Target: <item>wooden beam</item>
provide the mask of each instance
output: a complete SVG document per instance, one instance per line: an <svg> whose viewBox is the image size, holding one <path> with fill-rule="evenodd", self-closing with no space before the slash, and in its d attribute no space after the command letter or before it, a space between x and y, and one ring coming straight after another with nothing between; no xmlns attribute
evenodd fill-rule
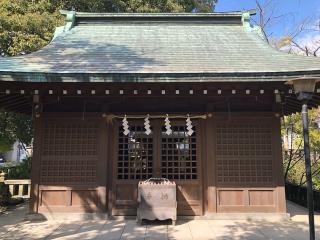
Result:
<svg viewBox="0 0 320 240"><path fill-rule="evenodd" d="M0 105L7 105L14 104L18 102L22 102L27 100L19 97L13 97L13 98L2 100L1 99L1 103Z"/></svg>
<svg viewBox="0 0 320 240"><path fill-rule="evenodd" d="M29 103L24 100L20 100L22 101L18 101L6 104L5 106L6 108L10 108L18 106L28 105L31 106L30 103Z"/></svg>

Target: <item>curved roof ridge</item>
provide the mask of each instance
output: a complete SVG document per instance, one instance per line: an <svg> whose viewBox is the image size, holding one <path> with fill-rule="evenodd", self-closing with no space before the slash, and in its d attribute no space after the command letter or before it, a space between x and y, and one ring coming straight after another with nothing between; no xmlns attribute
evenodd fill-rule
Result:
<svg viewBox="0 0 320 240"><path fill-rule="evenodd" d="M78 17L89 17L87 16L94 17L120 17L118 18L131 16L132 17L187 17L185 16L192 17L197 17L206 16L216 17L233 16L237 16L241 17L243 13L249 13L250 15L254 15L256 14L256 10L245 10L243 11L222 12L202 13L189 13L185 12L167 13L113 13L83 12L75 12L75 16ZM63 10L59 12L64 15L66 14L70 11L66 11Z"/></svg>
<svg viewBox="0 0 320 240"><path fill-rule="evenodd" d="M120 21L115 24L113 21L106 21L101 24L93 26L89 24L75 25L70 29L66 29L48 45L36 52L26 55L16 57L0 58L0 75L22 73L29 76L33 74L86 74L117 75L121 76L128 75L174 75L182 77L194 75L223 77L232 76L256 76L261 79L275 75L287 76L291 74L311 75L320 73L320 59L284 53L273 48L259 37L258 29L247 26L248 12L245 16L241 15L241 21L246 21L242 24L216 24L205 21L195 22L191 21L187 24L181 24L174 21L169 21L164 24L155 22L151 23L147 21L140 22Z"/></svg>
<svg viewBox="0 0 320 240"><path fill-rule="evenodd" d="M162 22L205 22L217 24L237 24L242 25L244 19L256 14L255 10L228 12L199 13L188 13L184 12L180 13L179 12L175 13L98 13L84 12L66 11L62 10L60 14L66 15L66 19L74 19L73 24L94 24L103 23L107 21L117 22L122 21Z"/></svg>

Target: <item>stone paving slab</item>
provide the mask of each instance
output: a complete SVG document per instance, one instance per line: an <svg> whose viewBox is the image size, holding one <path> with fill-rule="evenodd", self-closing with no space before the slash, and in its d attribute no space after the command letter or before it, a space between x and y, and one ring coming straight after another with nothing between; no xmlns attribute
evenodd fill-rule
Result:
<svg viewBox="0 0 320 240"><path fill-rule="evenodd" d="M191 232L190 227L187 221L177 221L175 226L169 225L168 228L168 239L175 239L188 240L193 239L192 236Z"/></svg>
<svg viewBox="0 0 320 240"><path fill-rule="evenodd" d="M102 228L101 229L98 235L95 239L98 240L110 239L111 240L117 240L121 239L122 234L123 234L126 223L123 221L106 221Z"/></svg>
<svg viewBox="0 0 320 240"><path fill-rule="evenodd" d="M83 240L91 239L100 240L105 239L109 240L134 239L155 240L170 239L187 240L191 239L202 240L240 240L244 239L253 240L277 239L284 240L309 240L307 214L306 209L297 205L289 203L288 207L292 216L291 220L284 221L242 220L191 220L177 221L176 225L172 226L170 221L144 222L144 225L137 225L136 221L132 220L96 220L74 221L50 221L32 222L23 220L23 212L20 207L14 212L9 212L5 215L0 215L0 239L9 240L25 240L40 239L47 240L51 239L68 240L72 239ZM320 214L315 217L316 229L316 239L320 240Z"/></svg>
<svg viewBox="0 0 320 240"><path fill-rule="evenodd" d="M275 222L256 222L242 221L232 222L224 220L193 220L186 222L177 222L176 226L166 225L145 225L141 226L136 224L135 221L107 221L75 222L42 222L36 223L28 222L24 222L12 227L5 233L1 237L1 239L78 239L134 239L177 239L186 240L190 239L205 240L218 239L216 240L239 239L284 239L299 240L308 239L308 228L307 224L292 222L285 223ZM319 223L317 226L317 239L320 239Z"/></svg>
<svg viewBox="0 0 320 240"><path fill-rule="evenodd" d="M146 235L146 231L147 227L146 225L138 225L135 220L131 220L129 221L125 221L124 231L123 232L120 239L122 240L135 239L139 240L141 239L145 239Z"/></svg>
<svg viewBox="0 0 320 240"><path fill-rule="evenodd" d="M190 229L191 235L193 239L214 239L215 233L212 226L210 226L208 222L210 222L211 221L203 220L200 220L196 221L189 221L188 224Z"/></svg>
<svg viewBox="0 0 320 240"><path fill-rule="evenodd" d="M145 239L150 240L158 240L167 239L168 237L168 226L167 224L163 224L161 225L147 225L146 234L146 235Z"/></svg>

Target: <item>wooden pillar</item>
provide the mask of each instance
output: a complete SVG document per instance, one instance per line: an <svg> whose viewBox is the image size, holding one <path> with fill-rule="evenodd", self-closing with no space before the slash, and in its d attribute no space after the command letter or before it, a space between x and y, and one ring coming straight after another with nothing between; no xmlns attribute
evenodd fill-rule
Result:
<svg viewBox="0 0 320 240"><path fill-rule="evenodd" d="M43 118L39 117L34 119L34 132L33 153L32 161L31 174L31 183L30 198L30 202L29 209L30 213L38 213L39 201L39 186L40 182L41 156L41 143L42 119Z"/></svg>
<svg viewBox="0 0 320 240"><path fill-rule="evenodd" d="M206 213L215 213L217 212L216 193L216 174L215 143L215 136L214 138L215 130L215 125L214 118L213 114L209 114L211 115L205 120L205 132L204 137L205 141L204 143L206 150L206 165L205 170L206 182L205 180L206 186L206 192L205 205Z"/></svg>
<svg viewBox="0 0 320 240"><path fill-rule="evenodd" d="M105 118L102 118L102 116L98 116L100 117L99 123L100 121L99 128L99 141L100 145L99 158L97 165L97 182L98 186L97 190L99 198L99 205L97 206L101 212L106 212L107 210L107 181L109 170L107 165L108 157L108 145L109 133L107 128L107 124Z"/></svg>
<svg viewBox="0 0 320 240"><path fill-rule="evenodd" d="M277 115L275 116L274 117L274 123L275 127L273 128L274 132L273 131L274 138L273 136L274 142L274 161L273 168L276 187L276 195L277 193L276 202L276 211L280 213L285 213L286 211L285 187L283 173L283 160L282 151L281 130L281 118Z"/></svg>
<svg viewBox="0 0 320 240"><path fill-rule="evenodd" d="M114 185L115 177L113 173L113 163L115 155L114 153L115 151L114 141L116 141L116 133L115 129L117 125L115 121L111 121L105 121L106 129L108 135L106 139L107 140L106 145L107 143L106 147L109 150L106 156L107 160L107 202L108 200L107 207L109 216L113 215L112 214L113 205L115 197L114 189Z"/></svg>
<svg viewBox="0 0 320 240"><path fill-rule="evenodd" d="M4 183L5 181L5 177L6 173L5 172L1 172L0 175L0 183Z"/></svg>
<svg viewBox="0 0 320 240"><path fill-rule="evenodd" d="M21 197L23 196L23 186L25 185L19 184L18 187L18 196Z"/></svg>
<svg viewBox="0 0 320 240"><path fill-rule="evenodd" d="M31 184L29 184L27 185L28 189L27 188L28 192L27 190L27 195L30 199L31 189Z"/></svg>
<svg viewBox="0 0 320 240"><path fill-rule="evenodd" d="M13 195L14 197L14 185L10 184L9 187L9 191L12 197Z"/></svg>

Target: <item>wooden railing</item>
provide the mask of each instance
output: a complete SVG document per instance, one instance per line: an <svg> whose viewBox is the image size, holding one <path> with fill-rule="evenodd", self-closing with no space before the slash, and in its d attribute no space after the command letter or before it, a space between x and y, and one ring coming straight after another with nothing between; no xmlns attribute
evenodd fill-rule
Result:
<svg viewBox="0 0 320 240"><path fill-rule="evenodd" d="M5 180L4 183L9 186L9 191L12 197L17 197L30 198L31 182L31 180L29 179L15 179L13 180Z"/></svg>
<svg viewBox="0 0 320 240"><path fill-rule="evenodd" d="M306 187L297 186L297 185L290 183L286 183L286 197L287 199L296 203L303 206L307 207L307 191ZM313 190L314 200L314 210L316 211L320 211L320 191Z"/></svg>
<svg viewBox="0 0 320 240"><path fill-rule="evenodd" d="M5 183L3 184L8 185L9 191L12 197L17 197L30 198L31 182L31 180L29 179L15 179L5 180L5 175L7 175L3 172L0 172L0 183Z"/></svg>

